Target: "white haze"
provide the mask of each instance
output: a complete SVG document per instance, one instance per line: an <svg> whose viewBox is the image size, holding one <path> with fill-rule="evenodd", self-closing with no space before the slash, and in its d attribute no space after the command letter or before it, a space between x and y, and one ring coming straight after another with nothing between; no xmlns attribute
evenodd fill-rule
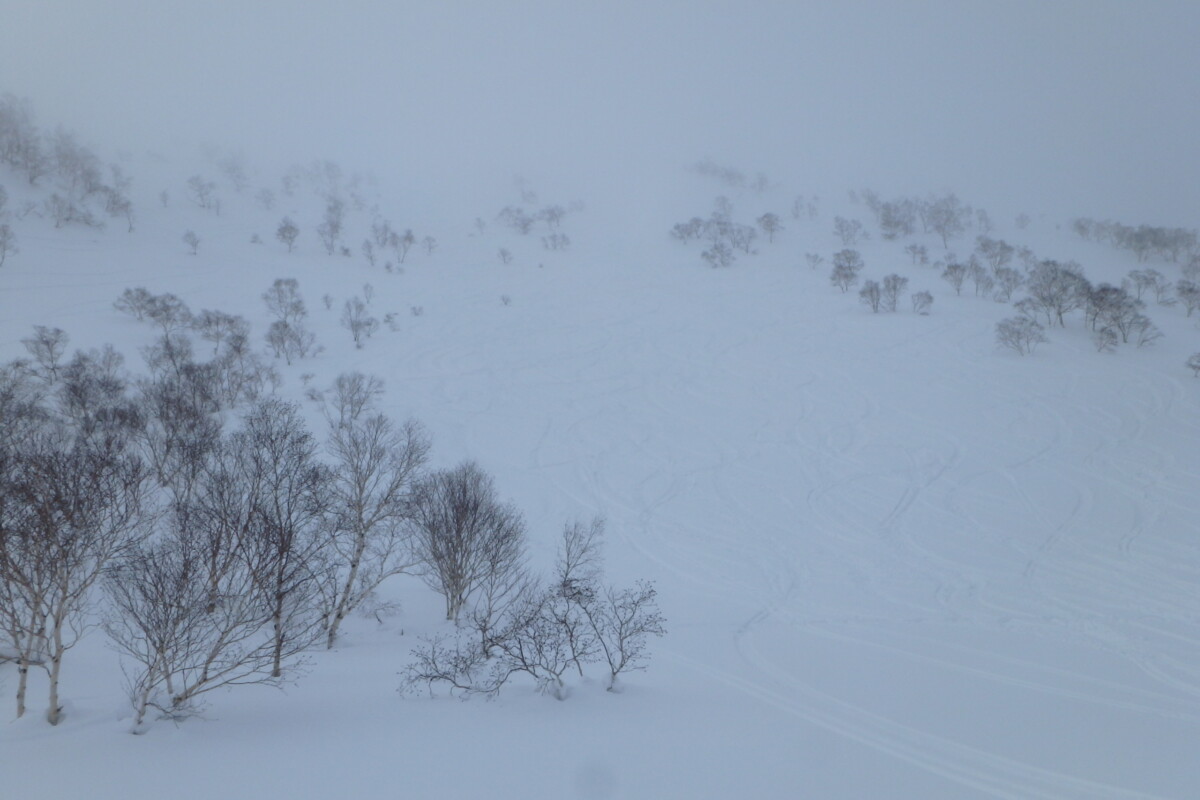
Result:
<svg viewBox="0 0 1200 800"><path fill-rule="evenodd" d="M0 9L0 89L34 99L41 123L63 123L113 147L154 148L213 143L261 160L334 159L348 167L470 193L518 173L560 177L595 195L609 179L619 191L638 194L679 166L706 157L785 181L799 191L837 192L867 185L885 194L949 189L995 213L1023 212L1119 218L1122 222L1193 226L1200 213L1200 160L1194 157L1200 94L1200 5L1192 2L793 2L325 2L319 3L120 0L2 0Z"/></svg>

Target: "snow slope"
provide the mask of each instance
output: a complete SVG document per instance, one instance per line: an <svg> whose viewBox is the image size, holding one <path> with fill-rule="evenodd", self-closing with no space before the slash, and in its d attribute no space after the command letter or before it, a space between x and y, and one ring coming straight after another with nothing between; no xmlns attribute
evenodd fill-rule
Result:
<svg viewBox="0 0 1200 800"><path fill-rule="evenodd" d="M825 208L817 220L792 221L787 192L730 194L744 221L775 209L789 230L728 270L712 270L665 234L673 223L707 211L721 187L668 165L628 195L572 187L542 201L586 203L563 223L573 245L560 253L499 227L494 212L518 196L510 186L428 212L411 193L381 194L385 217L439 239L433 255L414 248L401 275L370 267L357 251L370 214L350 213L352 258L324 255L312 233L321 211L312 197L283 198L270 213L225 186L220 218L183 200L186 165L131 167L141 194L136 232L60 230L30 216L16 225L22 251L0 270L0 359L16 358L32 324L63 326L78 347L113 342L135 363L151 333L110 308L126 286L176 292L192 306L246 314L265 330L260 294L276 277L297 277L325 353L283 371L287 397L353 368L384 377L390 414L420 418L432 431L437 466L476 457L528 516L534 560L548 565L562 521L602 513L608 520L607 568L611 580L655 579L669 627L646 672L632 675L619 695L582 680L562 703L517 684L494 702L399 697L397 677L418 634L439 629L439 602L414 578L392 582L404 613L383 622L356 618L336 651L313 654L307 673L282 692L248 686L212 696L205 717L131 736L118 661L97 631L70 655L63 674L69 715L58 729L44 724L38 683L29 716L0 726L0 767L6 796L25 798L277 796L747 798L1186 798L1200 796L1200 539L1200 384L1181 366L1200 336L1179 308L1148 311L1167 336L1151 349L1096 354L1077 316L1029 358L996 350L992 328L1011 308L949 289L932 268L911 265L901 242L864 244L865 278L897 271L936 296L931 316L873 313L805 264L803 254L841 249L831 232L835 212L869 221L864 207ZM1003 226L996 234L1047 257L1080 259L1092 280L1114 280L1137 264L1038 220L1025 232ZM398 315L358 352L337 322L342 301L372 283L374 312ZM291 256L271 235L282 214L294 213L304 233ZM202 239L194 257L179 239L189 228ZM0 688L11 689L13 667L0 665ZM168 184L174 198L165 208L154 198ZM495 256L501 246L516 254L507 266Z"/></svg>

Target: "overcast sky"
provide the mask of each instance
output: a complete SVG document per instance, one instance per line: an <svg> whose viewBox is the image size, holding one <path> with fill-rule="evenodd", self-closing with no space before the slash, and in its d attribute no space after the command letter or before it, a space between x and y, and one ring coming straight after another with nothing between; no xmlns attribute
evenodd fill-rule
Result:
<svg viewBox="0 0 1200 800"><path fill-rule="evenodd" d="M802 185L876 188L886 194L955 188L966 200L1004 198L1030 209L1196 227L1200 222L1200 2L1081 0L853 2L700 2L680 0L533 2L474 2L214 0L0 0L0 90L32 98L41 123L64 123L95 144L166 147L209 142L284 159L330 157L357 168L406 164L450 171L462 181L498 168L510 174L530 167L607 175L623 166L684 164L706 156Z"/></svg>

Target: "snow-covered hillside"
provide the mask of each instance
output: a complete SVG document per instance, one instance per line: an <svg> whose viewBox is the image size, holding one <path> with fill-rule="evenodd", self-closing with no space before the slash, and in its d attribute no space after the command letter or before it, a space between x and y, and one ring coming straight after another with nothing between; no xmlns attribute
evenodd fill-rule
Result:
<svg viewBox="0 0 1200 800"><path fill-rule="evenodd" d="M1194 746L1200 733L1200 459L1200 382L1183 367L1200 334L1180 306L1146 306L1164 337L1150 347L1098 352L1078 311L1029 357L996 347L995 324L1015 311L966 287L958 297L933 265L913 264L904 247L915 242L944 259L940 238L928 233L885 242L864 205L829 194L813 215L791 216L794 189L732 187L671 163L622 194L590 186L488 185L468 200L437 198L340 176L335 189L347 202L343 254L327 255L316 234L324 203L308 178L288 196L278 174L252 169L241 192L209 160L132 157L122 165L134 179L135 230L56 227L37 211L10 218L20 249L0 270L0 360L19 358L34 324L64 328L76 348L113 343L135 371L152 332L112 308L124 288L139 287L252 319L254 347L265 350L262 293L276 278L297 278L322 354L279 367L288 400L354 369L383 378L389 415L420 419L433 436L433 467L475 458L527 516L534 564L549 566L563 521L602 515L608 520L607 572L614 581L655 580L669 635L652 643L650 666L610 694L597 678L576 679L561 703L518 681L493 701L399 696L400 673L420 635L446 629L439 600L416 578L400 576L384 586L403 611L381 621L357 616L334 651L313 653L305 672L279 691L249 685L211 694L202 718L159 722L133 737L119 658L93 630L63 666L64 722L49 727L37 674L28 715L0 726L0 764L6 796L25 798L254 796L864 798L1192 798L1200 789ZM1077 260L1095 284L1150 266L1177 280L1180 268L1079 239L1065 219L1035 218L1024 230L996 213L994 237L1031 248L1040 259ZM667 235L674 223L709 214L721 194L740 223L777 212L786 229L721 270ZM836 215L864 222L864 280L899 272L911 281L896 313L876 313L829 282ZM402 264L368 263L359 246L379 216L417 238ZM347 298L368 296L382 327L358 350L338 319ZM517 233L496 217L506 205L534 211L555 203L567 210L560 227ZM217 181L219 215L187 199L190 175ZM1 172L14 212L44 195ZM293 253L274 235L284 215L301 230ZM924 290L935 296L929 315L912 314L907 295ZM965 260L979 230L949 242ZM0 663L0 688L10 696L16 669Z"/></svg>

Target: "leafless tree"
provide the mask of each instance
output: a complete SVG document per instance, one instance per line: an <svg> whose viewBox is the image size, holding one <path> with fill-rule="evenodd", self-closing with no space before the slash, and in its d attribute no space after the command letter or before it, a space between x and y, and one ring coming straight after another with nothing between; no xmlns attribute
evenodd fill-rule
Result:
<svg viewBox="0 0 1200 800"><path fill-rule="evenodd" d="M195 175L187 180L187 189L188 197L197 205L206 210L214 210L219 216L220 203L216 195L216 182L206 180L199 175Z"/></svg>
<svg viewBox="0 0 1200 800"><path fill-rule="evenodd" d="M351 372L340 376L322 399L330 433L325 448L333 460L334 525L331 551L338 578L326 635L326 645L332 648L344 618L369 599L380 584L389 577L412 570L418 564L410 540L411 529L407 526L413 485L426 460L430 446L428 435L418 423L410 420L398 426L376 408L383 386L377 379Z"/></svg>
<svg viewBox="0 0 1200 800"><path fill-rule="evenodd" d="M902 293L907 289L908 279L897 274L890 274L884 277L882 284L882 305L885 310L895 312L897 309L898 300Z"/></svg>
<svg viewBox="0 0 1200 800"><path fill-rule="evenodd" d="M350 331L357 350L361 349L365 340L369 338L378 328L379 324L378 319L370 315L365 302L360 297L353 297L346 301L341 318L341 326Z"/></svg>
<svg viewBox="0 0 1200 800"><path fill-rule="evenodd" d="M194 255L197 253L200 240L198 236L193 231L189 230L183 235L182 240L189 248L190 254Z"/></svg>
<svg viewBox="0 0 1200 800"><path fill-rule="evenodd" d="M497 218L498 221L523 235L527 235L532 229L537 219L518 206L507 206L498 213Z"/></svg>
<svg viewBox="0 0 1200 800"><path fill-rule="evenodd" d="M37 366L37 373L44 383L51 385L57 382L63 357L69 338L63 329L40 326L34 326L34 335L21 341Z"/></svg>
<svg viewBox="0 0 1200 800"><path fill-rule="evenodd" d="M159 371L152 377L139 382L139 407L143 422L137 433L147 464L157 478L160 485L171 492L175 502L184 502L190 497L207 458L219 442L221 431L219 390L214 370L210 365L198 364L188 358L169 374Z"/></svg>
<svg viewBox="0 0 1200 800"><path fill-rule="evenodd" d="M193 324L193 317L186 303L179 297L171 293L164 293L160 295L153 295L140 288L125 291L119 299L114 303L114 307L123 312L131 314L140 321L148 321L157 326L163 336L181 333Z"/></svg>
<svg viewBox="0 0 1200 800"><path fill-rule="evenodd" d="M1128 279L1124 283L1133 288L1136 299L1140 301L1144 293L1156 283L1156 277L1162 277L1156 270L1148 269L1146 270L1134 270L1129 273Z"/></svg>
<svg viewBox="0 0 1200 800"><path fill-rule="evenodd" d="M942 278L948 282L955 291L956 295L960 295L963 284L968 274L968 270L965 264L958 263L950 263L945 268L942 274Z"/></svg>
<svg viewBox="0 0 1200 800"><path fill-rule="evenodd" d="M713 243L710 247L701 253L702 259L714 268L728 267L734 263L736 258L731 247L725 241L718 241Z"/></svg>
<svg viewBox="0 0 1200 800"><path fill-rule="evenodd" d="M729 245L739 250L745 254L752 254L754 242L757 238L757 230L751 226L730 222L724 229L724 234Z"/></svg>
<svg viewBox="0 0 1200 800"><path fill-rule="evenodd" d="M861 222L857 220L849 220L839 216L834 218L834 232L841 242L844 247L851 247L859 243L865 236L865 230Z"/></svg>
<svg viewBox="0 0 1200 800"><path fill-rule="evenodd" d="M317 232L328 254L333 255L337 248L337 244L341 237L343 227L345 210L344 203L340 198L330 197L327 202L322 222L318 225Z"/></svg>
<svg viewBox="0 0 1200 800"><path fill-rule="evenodd" d="M293 251L294 245L299 233L299 229L289 217L284 217L276 231L276 238L286 245L289 253Z"/></svg>
<svg viewBox="0 0 1200 800"><path fill-rule="evenodd" d="M604 659L609 669L608 689L615 691L620 674L645 667L647 637L665 635L664 620L658 610L653 585L644 582L623 591L602 585L600 555L603 522L597 519L588 524L576 523L565 526L553 578L542 586L530 580L521 585L487 631L477 628L472 635L481 636L482 646L461 631L455 639L435 638L413 652L415 659L405 671L405 688L411 690L420 685L446 684L453 693L496 695L512 676L523 673L534 679L540 690L561 700L568 696L564 676L573 668L582 676L584 665Z"/></svg>
<svg viewBox="0 0 1200 800"><path fill-rule="evenodd" d="M995 296L998 301L1007 302L1011 299L1012 294L1023 284L1024 279L1017 270L1010 267L1001 267L994 270L996 285L996 292Z"/></svg>
<svg viewBox="0 0 1200 800"><path fill-rule="evenodd" d="M103 175L99 158L91 151L79 143L73 134L59 127L49 138L49 153L58 183L71 199L81 202L104 188Z"/></svg>
<svg viewBox="0 0 1200 800"><path fill-rule="evenodd" d="M1085 303L1085 321L1094 331L1108 329L1119 334L1122 342L1128 342L1144 307L1141 301L1128 293L1124 287L1116 287L1105 283L1101 283L1088 291Z"/></svg>
<svg viewBox="0 0 1200 800"><path fill-rule="evenodd" d="M1148 291L1153 292L1157 303L1169 305L1174 302L1170 297L1171 285L1164 275L1157 270L1151 269L1135 270L1129 273L1129 282L1134 288L1137 299L1141 300L1144 293Z"/></svg>
<svg viewBox="0 0 1200 800"><path fill-rule="evenodd" d="M1002 240L992 239L985 235L980 235L976 240L977 244L976 251L988 264L993 273L1007 266L1011 261L1016 252L1014 247Z"/></svg>
<svg viewBox="0 0 1200 800"><path fill-rule="evenodd" d="M35 185L41 177L51 172L52 164L42 145L42 137L35 123L32 105L28 99L20 99L10 94L0 96L0 162L6 163L26 176L30 185Z"/></svg>
<svg viewBox="0 0 1200 800"><path fill-rule="evenodd" d="M1185 365L1192 370L1195 377L1200 377L1200 352L1192 354L1187 360Z"/></svg>
<svg viewBox="0 0 1200 800"><path fill-rule="evenodd" d="M473 462L467 461L455 468L436 472L419 482L415 487L411 521L416 555L425 567L425 581L445 598L447 619L455 622L484 579L492 573L519 569L523 557L524 523L516 508L497 499L492 478Z"/></svg>
<svg viewBox="0 0 1200 800"><path fill-rule="evenodd" d="M332 474L316 457L317 446L294 405L275 399L261 401L246 417L243 428L231 437L244 471L252 477L255 489L248 541L248 553L256 589L270 611L273 658L271 677L281 677L286 655L313 645L323 631L322 594L330 590L331 571L328 562L328 516L333 507Z"/></svg>
<svg viewBox="0 0 1200 800"><path fill-rule="evenodd" d="M989 270L984 267L973 254L967 265L967 272L973 283L976 296L989 296L995 286L996 282Z"/></svg>
<svg viewBox="0 0 1200 800"><path fill-rule="evenodd" d="M277 320L295 325L301 322L307 317L308 313L298 288L298 281L293 278L282 278L274 280L272 286L261 296L268 310Z"/></svg>
<svg viewBox="0 0 1200 800"><path fill-rule="evenodd" d="M688 222L675 224L672 229L670 235L675 239L685 244L692 240L697 239L702 235L704 228L704 221L699 217L692 217Z"/></svg>
<svg viewBox="0 0 1200 800"><path fill-rule="evenodd" d="M114 307L117 311L131 315L139 322L145 320L149 311L153 304L155 296L143 287L125 289L121 296L114 303Z"/></svg>
<svg viewBox="0 0 1200 800"><path fill-rule="evenodd" d="M27 668L40 662L49 676L48 721L56 725L63 715L58 693L64 656L88 629L86 609L90 592L111 562L139 542L147 523L145 483L146 472L139 460L125 447L125 438L112 432L85 429L59 421L50 421L20 446L5 454L4 507L0 514L0 575L6 585L5 601L16 596L18 611L26 614L19 643L18 717L24 713ZM3 615L7 621L14 617L11 608Z"/></svg>
<svg viewBox="0 0 1200 800"><path fill-rule="evenodd" d="M849 249L844 249L835 254L833 258L833 267L830 277L831 283L841 289L843 293L847 291L858 282L858 275L864 265L861 255L857 251Z"/></svg>
<svg viewBox="0 0 1200 800"><path fill-rule="evenodd" d="M269 326L266 336L267 343L276 358L283 357L289 366L295 359L303 359L315 354L322 349L315 342L315 334L309 331L301 324L290 324L278 319Z"/></svg>
<svg viewBox="0 0 1200 800"><path fill-rule="evenodd" d="M403 264L409 251L416 241L416 238L411 229L406 229L404 233L400 235L393 236L389 243L396 252L398 262Z"/></svg>
<svg viewBox="0 0 1200 800"><path fill-rule="evenodd" d="M928 263L928 254L927 249L924 245L910 244L905 247L905 252L909 254L912 260L912 264L924 264Z"/></svg>
<svg viewBox="0 0 1200 800"><path fill-rule="evenodd" d="M0 267L3 266L8 256L16 254L20 252L16 244L16 237L10 225L4 223L0 223Z"/></svg>
<svg viewBox="0 0 1200 800"><path fill-rule="evenodd" d="M1092 335L1092 340L1098 352L1111 352L1115 350L1118 344L1119 340L1117 333L1112 327L1105 326L1094 331Z"/></svg>
<svg viewBox="0 0 1200 800"><path fill-rule="evenodd" d="M1151 320L1143 315L1138 315L1133 324L1132 331L1136 345L1141 348L1152 344L1163 336L1162 332L1155 326Z"/></svg>
<svg viewBox="0 0 1200 800"><path fill-rule="evenodd" d="M759 217L756 221L759 227L768 238L769 243L773 243L774 236L784 229L778 215L768 212Z"/></svg>
<svg viewBox="0 0 1200 800"><path fill-rule="evenodd" d="M880 308L882 295L881 288L878 282L873 280L867 280L862 286L859 292L860 301L864 304L871 308L873 313L877 313Z"/></svg>
<svg viewBox="0 0 1200 800"><path fill-rule="evenodd" d="M1048 341L1040 324L1034 320L1024 316L1005 319L997 323L996 330L997 343L1002 346L1011 349L1021 355L1026 355L1032 353L1037 344Z"/></svg>
<svg viewBox="0 0 1200 800"><path fill-rule="evenodd" d="M81 200L55 192L46 199L43 205L46 211L54 221L56 229L69 224L77 224L92 228L102 228L103 224Z"/></svg>
<svg viewBox="0 0 1200 800"><path fill-rule="evenodd" d="M914 201L907 198L903 198L894 201L882 202L872 209L876 214L877 219L883 238L889 241L912 235L915 231L916 219L916 209Z"/></svg>
<svg viewBox="0 0 1200 800"><path fill-rule="evenodd" d="M243 339L248 338L250 331L250 324L245 318L219 311L205 309L193 317L192 326L201 338L212 343L214 357L220 353L223 345L228 345L234 340L239 338Z"/></svg>
<svg viewBox="0 0 1200 800"><path fill-rule="evenodd" d="M1049 324L1057 322L1060 327L1065 326L1064 315L1084 306L1090 291L1090 286L1078 265L1071 263L1061 263L1047 259L1038 263L1031 271L1027 281L1027 289L1035 307L1045 315Z"/></svg>
<svg viewBox="0 0 1200 800"><path fill-rule="evenodd" d="M923 219L928 229L940 235L944 247L948 247L948 240L964 232L970 223L973 213L970 207L964 204L952 193L939 198L934 198L923 204Z"/></svg>
<svg viewBox="0 0 1200 800"><path fill-rule="evenodd" d="M911 299L914 313L922 315L928 315L932 306L933 298L931 294L927 291L922 291L912 294Z"/></svg>
<svg viewBox="0 0 1200 800"><path fill-rule="evenodd" d="M570 238L565 234L560 232L555 232L541 238L544 249L555 251L560 251L568 249L571 243Z"/></svg>
<svg viewBox="0 0 1200 800"><path fill-rule="evenodd" d="M253 512L254 485L242 479L252 477L234 468L205 485L218 496L201 495L194 504L178 507L163 538L138 548L116 563L105 584L110 607L103 624L116 649L137 666L126 672L130 700L135 710L134 732L140 732L147 711L153 708L174 719L195 712L197 698L220 687L244 684L276 684L279 679L272 676L276 660L274 640L268 632L272 615L256 585L247 543ZM303 648L294 641L284 654L285 666L292 664ZM223 480L237 475L231 484Z"/></svg>
<svg viewBox="0 0 1200 800"><path fill-rule="evenodd" d="M1176 283L1176 294L1180 302L1183 303L1189 318L1196 309L1200 308L1200 283L1190 280L1182 279Z"/></svg>

